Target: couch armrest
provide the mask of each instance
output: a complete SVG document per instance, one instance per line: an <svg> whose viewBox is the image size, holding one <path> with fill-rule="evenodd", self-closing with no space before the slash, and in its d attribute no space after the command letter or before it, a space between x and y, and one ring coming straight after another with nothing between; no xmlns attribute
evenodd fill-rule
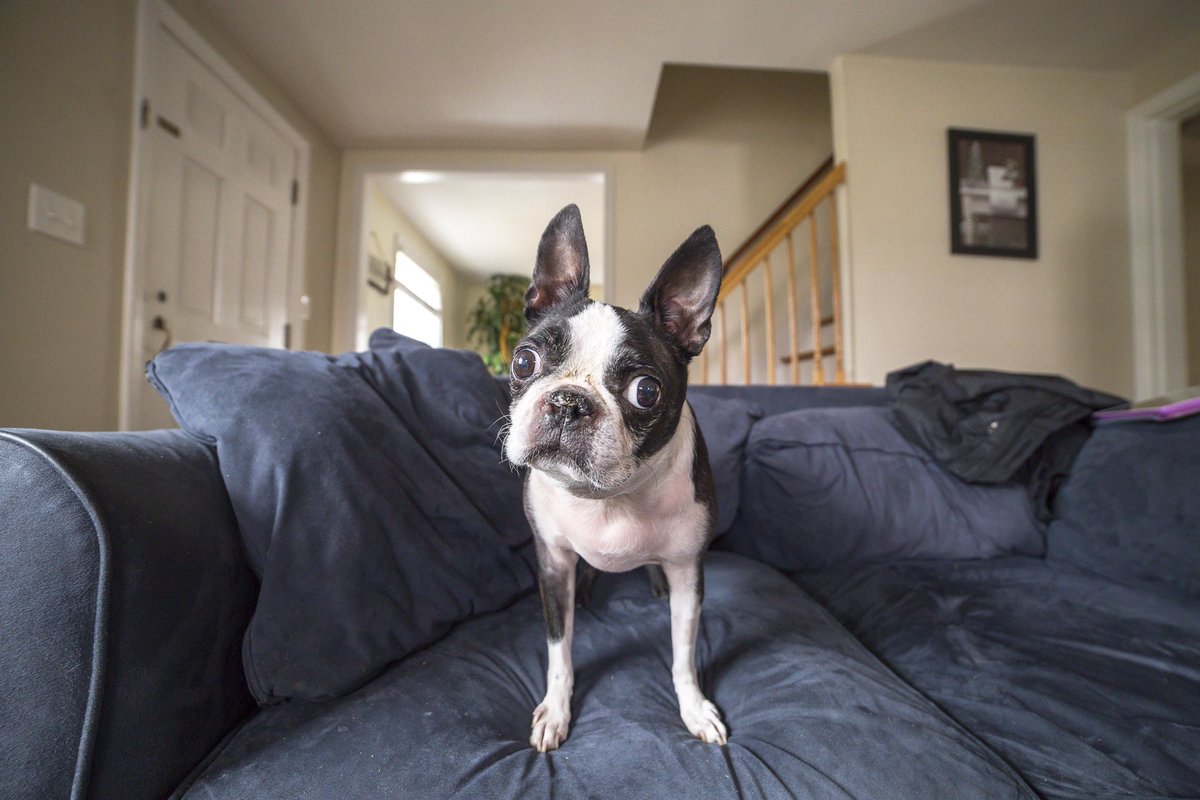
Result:
<svg viewBox="0 0 1200 800"><path fill-rule="evenodd" d="M0 797L162 797L169 793L252 707L239 660L241 636L253 609L257 588L242 553L236 525L212 449L176 430L128 434L0 431L0 741Z"/></svg>

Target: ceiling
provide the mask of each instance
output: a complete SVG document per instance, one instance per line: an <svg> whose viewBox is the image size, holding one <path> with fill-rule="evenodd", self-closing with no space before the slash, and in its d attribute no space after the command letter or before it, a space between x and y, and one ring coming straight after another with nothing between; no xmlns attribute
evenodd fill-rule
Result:
<svg viewBox="0 0 1200 800"><path fill-rule="evenodd" d="M371 176L370 180L387 195L398 211L417 227L437 250L466 275L480 280L495 273L531 275L540 234L553 216L563 207L573 202L579 206L588 236L589 257L593 267L593 282L600 284L602 265L607 263L605 180L604 173L513 173L421 170Z"/></svg>
<svg viewBox="0 0 1200 800"><path fill-rule="evenodd" d="M664 64L681 64L826 72L838 54L861 53L951 61L1088 69L1129 69L1163 47L1200 28L1200 0L653 0L504 0L170 0L208 16L341 148L636 149L644 145ZM549 217L569 201L581 202L590 229L593 265L604 264L604 189L594 176L467 174L442 174L437 181L404 184L392 176L378 179L392 201L460 271L476 274L530 271L538 236Z"/></svg>
<svg viewBox="0 0 1200 800"><path fill-rule="evenodd" d="M1167 42L1200 26L1200 2L1193 0L725 0L508 0L504 3L452 0L177 0L199 8L221 26L341 147L638 148L645 136L663 63L826 71L837 54L859 52L948 60L1063 67L1127 69Z"/></svg>

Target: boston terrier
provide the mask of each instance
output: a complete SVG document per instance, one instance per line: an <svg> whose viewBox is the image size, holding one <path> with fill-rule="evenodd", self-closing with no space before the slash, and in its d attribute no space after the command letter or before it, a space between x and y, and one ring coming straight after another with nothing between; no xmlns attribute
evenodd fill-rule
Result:
<svg viewBox="0 0 1200 800"><path fill-rule="evenodd" d="M513 465L528 466L523 502L534 534L549 654L546 697L533 711L531 745L542 753L558 748L568 735L573 679L571 652L578 558L584 561L579 588L581 597L589 591L594 569L617 573L648 565L655 594L669 596L673 657L672 678L685 728L702 741L725 745L727 734L718 709L701 693L694 659L703 587L702 558L713 535L716 510L714 487L705 444L686 398L687 364L705 345L724 267L712 228L700 227L669 257L641 299L637 312L589 300L589 256L578 207L570 204L555 216L542 235L524 308L530 331L514 350L511 365L512 406L504 453Z"/></svg>

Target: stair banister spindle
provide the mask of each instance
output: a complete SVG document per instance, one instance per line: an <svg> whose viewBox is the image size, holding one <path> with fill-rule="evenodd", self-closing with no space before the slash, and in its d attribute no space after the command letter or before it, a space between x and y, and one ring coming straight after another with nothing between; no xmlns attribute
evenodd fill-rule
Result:
<svg viewBox="0 0 1200 800"><path fill-rule="evenodd" d="M775 337L776 333L773 303L773 295L770 254L764 257L763 267L764 271L765 325L766 350L768 370L768 382L771 386L776 384L776 358Z"/></svg>
<svg viewBox="0 0 1200 800"><path fill-rule="evenodd" d="M718 305L718 327L720 350L720 376L722 384L728 384L728 356L725 303L721 301Z"/></svg>
<svg viewBox="0 0 1200 800"><path fill-rule="evenodd" d="M744 281L741 286L741 325L744 381L747 385L751 383L751 361L749 315L748 300L748 282Z"/></svg>
<svg viewBox="0 0 1200 800"><path fill-rule="evenodd" d="M813 383L818 386L824 384L823 353L821 331L822 327L820 294L819 257L817 232L815 214L810 214L808 218L811 279L811 300L813 343Z"/></svg>
<svg viewBox="0 0 1200 800"><path fill-rule="evenodd" d="M841 286L836 197L836 191L829 193L829 205L831 270L833 315L835 363L835 382L842 385L846 382L844 359L844 342L843 338Z"/></svg>
<svg viewBox="0 0 1200 800"><path fill-rule="evenodd" d="M790 347L790 366L792 385L800 385L798 355L799 345L798 294L793 237L789 231L786 241L787 245L788 271L788 303Z"/></svg>

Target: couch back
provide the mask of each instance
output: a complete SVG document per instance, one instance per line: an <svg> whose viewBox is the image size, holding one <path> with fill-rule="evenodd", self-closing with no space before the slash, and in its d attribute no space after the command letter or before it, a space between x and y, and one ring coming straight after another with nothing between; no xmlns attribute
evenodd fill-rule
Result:
<svg viewBox="0 0 1200 800"><path fill-rule="evenodd" d="M1069 478L1058 495L1059 515L1048 528L1048 560L1127 583L1151 582L1200 595L1200 415L1169 422L1128 422L1099 425L1076 458Z"/></svg>

